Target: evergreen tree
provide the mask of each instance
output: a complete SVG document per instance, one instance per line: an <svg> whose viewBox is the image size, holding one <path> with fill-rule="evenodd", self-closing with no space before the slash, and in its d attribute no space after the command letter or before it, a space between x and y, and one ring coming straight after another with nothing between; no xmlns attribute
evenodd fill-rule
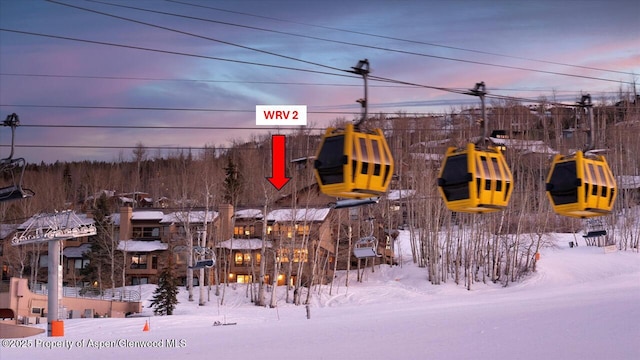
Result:
<svg viewBox="0 0 640 360"><path fill-rule="evenodd" d="M159 315L172 315L175 308L178 303L177 297L178 291L177 281L174 269L173 257L169 257L167 264L163 269L159 277L159 283L155 291L151 302L151 306L154 310L154 314Z"/></svg>
<svg viewBox="0 0 640 360"><path fill-rule="evenodd" d="M101 293L105 287L111 287L115 286L113 272L114 262L115 244L113 240L113 234L109 230L110 228L109 223L110 221L108 217L110 213L108 202L106 195L102 194L97 200L93 209L93 217L97 231L96 235L90 238L91 249L87 254L90 263L80 270L81 281L87 281L91 283L98 282Z"/></svg>
<svg viewBox="0 0 640 360"><path fill-rule="evenodd" d="M224 189L224 199L227 203L235 205L237 204L238 197L240 193L242 185L242 175L239 170L235 162L229 156L227 165L225 168L225 177L223 185Z"/></svg>

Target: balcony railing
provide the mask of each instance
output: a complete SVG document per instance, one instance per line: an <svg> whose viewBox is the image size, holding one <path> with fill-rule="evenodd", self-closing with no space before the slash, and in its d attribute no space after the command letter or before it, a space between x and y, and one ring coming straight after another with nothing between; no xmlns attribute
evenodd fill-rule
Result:
<svg viewBox="0 0 640 360"><path fill-rule="evenodd" d="M138 291L118 288L119 289L105 289L101 291L97 288L91 287L62 287L63 297L83 298L112 301L133 302L138 302L141 300L141 296ZM37 283L32 287L31 291L36 294L47 295L48 291L46 284Z"/></svg>

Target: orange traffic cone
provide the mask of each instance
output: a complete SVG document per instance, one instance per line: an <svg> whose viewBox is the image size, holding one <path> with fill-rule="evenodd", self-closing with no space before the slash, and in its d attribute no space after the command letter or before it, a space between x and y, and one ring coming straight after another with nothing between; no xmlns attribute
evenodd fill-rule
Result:
<svg viewBox="0 0 640 360"><path fill-rule="evenodd" d="M150 330L149 327L148 321L145 321L145 324L143 328L143 332L148 332Z"/></svg>

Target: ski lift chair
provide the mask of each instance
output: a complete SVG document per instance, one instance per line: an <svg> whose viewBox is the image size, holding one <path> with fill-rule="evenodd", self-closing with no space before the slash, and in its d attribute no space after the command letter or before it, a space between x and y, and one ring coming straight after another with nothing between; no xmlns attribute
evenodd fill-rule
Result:
<svg viewBox="0 0 640 360"><path fill-rule="evenodd" d="M13 158L14 150L15 129L19 124L19 120L17 115L13 113L6 118L2 125L11 127L12 133L11 151L8 157L0 160L0 172L4 178L9 178L11 182L10 185L0 188L0 202L23 199L34 195L33 190L22 188L22 182L26 166L26 162L24 158Z"/></svg>
<svg viewBox="0 0 640 360"><path fill-rule="evenodd" d="M25 160L21 158L17 159L11 159L8 161L4 158L0 163L0 168L2 169L2 173L11 178L11 185L0 188L0 202L16 200L27 198L33 196L34 192L29 189L24 189L21 184L26 165ZM15 176L17 172L19 175Z"/></svg>
<svg viewBox="0 0 640 360"><path fill-rule="evenodd" d="M199 260L192 266L188 268L192 269L196 269L211 268L216 265L214 259L206 259L204 260Z"/></svg>
<svg viewBox="0 0 640 360"><path fill-rule="evenodd" d="M197 270L198 269L211 268L215 266L216 262L216 257L215 253L209 248L197 246L194 249L195 254L205 257L208 253L210 255L210 259L205 259L197 260L195 264L187 268Z"/></svg>
<svg viewBox="0 0 640 360"><path fill-rule="evenodd" d="M353 251L354 256L359 259L361 258L376 257L382 257L377 252L377 247L378 243L377 239L373 236L368 236L360 239L355 243Z"/></svg>

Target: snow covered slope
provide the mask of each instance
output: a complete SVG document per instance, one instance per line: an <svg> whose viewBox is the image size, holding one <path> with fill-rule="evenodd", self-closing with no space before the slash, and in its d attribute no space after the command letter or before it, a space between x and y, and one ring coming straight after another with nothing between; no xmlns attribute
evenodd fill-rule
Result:
<svg viewBox="0 0 640 360"><path fill-rule="evenodd" d="M212 291L210 301L204 306L198 306L196 289L196 302L188 302L186 291L181 291L178 306L174 316L154 317L148 307L141 317L122 319L83 319L65 320L65 337L49 338L43 335L24 339L23 348L2 346L2 359L125 359L133 356L157 359L215 358L220 359L481 359L640 359L640 254L629 252L604 253L603 249L583 246L568 248L567 243L576 240L572 234L552 234L558 247L543 249L536 272L523 281L504 288L499 285L476 283L470 292L452 283L434 286L426 282L426 272L405 259L401 266L376 266L373 273L369 268L362 283L355 282L355 271L350 276L350 287L344 285L344 272L338 276L330 295L328 285L314 291L308 320L306 307L287 304L284 300L284 289L278 289L278 307L273 309L254 307L246 296L246 287L239 285L227 289L225 304L220 306ZM155 286L142 287L145 298L150 298ZM142 332L146 321L150 321L150 332ZM214 326L215 322L237 324L228 326ZM58 344L69 348L47 348ZM400 241L408 242L404 231Z"/></svg>

